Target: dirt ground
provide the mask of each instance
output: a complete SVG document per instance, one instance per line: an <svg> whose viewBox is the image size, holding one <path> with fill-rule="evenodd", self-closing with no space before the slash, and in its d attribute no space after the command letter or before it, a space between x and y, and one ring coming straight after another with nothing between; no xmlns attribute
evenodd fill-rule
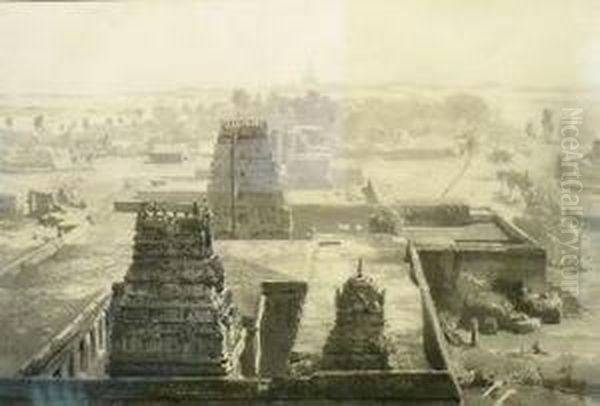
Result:
<svg viewBox="0 0 600 406"><path fill-rule="evenodd" d="M15 277L0 278L0 322L4 327L0 332L0 376L9 374L75 315L97 289L106 289L123 275L130 257L133 216L113 213L110 207L115 197L122 193L122 178L134 175L145 169L139 160L122 160L99 162L96 172L85 176L81 182L82 194L87 197L96 213L96 225L83 242L66 248L42 266L25 271ZM366 176L371 178L385 203L401 200L438 197L459 169L462 162L454 157L446 160L424 161L394 161L370 160L362 163ZM311 281L323 280L313 292L324 292L319 297L332 297L334 289L353 271L353 261L340 261L340 256L347 255L352 259L360 254L368 257L370 248L364 248L364 252L350 248L344 252L312 252L304 247L297 251L302 254L296 258L296 251L290 250L283 268L275 265L283 263L281 252L271 255L260 250L236 247L223 247L222 256L236 256L238 261L253 261L260 258L260 264L271 271L264 273L270 278L293 275ZM504 353L530 347L533 340L538 340L551 358L563 355L585 360L595 360L600 332L598 312L592 310L584 317L567 319L557 326L543 326L539 335L519 336L496 336L482 339L482 345L491 350ZM474 160L472 167L448 194L450 199L461 199L478 206L490 206L509 217L520 210L519 204L508 204L497 199L499 186L495 179L495 167L481 158ZM398 326L415 325L421 320L413 316L415 305L411 291L404 288L410 282L407 278L399 280L399 285L390 284L385 267L378 264L374 267L388 288L388 293L399 300L393 317L397 318ZM525 404L535 396L543 396L548 405L576 405L577 399L554 391L545 391L538 387L527 386L519 392L523 400L509 400L506 404ZM243 303L252 303L255 297L239 287L253 286L256 290L256 278L232 277L232 287L240 292ZM307 321L316 321L323 310L331 316L332 303L317 299L309 302ZM329 329L310 328L301 333L300 345L321 342ZM600 371L588 368L588 363L574 362L574 375L586 378L600 375ZM466 390L468 400L477 398L477 390ZM319 331L313 338L307 331ZM520 157L515 165L525 165Z"/></svg>

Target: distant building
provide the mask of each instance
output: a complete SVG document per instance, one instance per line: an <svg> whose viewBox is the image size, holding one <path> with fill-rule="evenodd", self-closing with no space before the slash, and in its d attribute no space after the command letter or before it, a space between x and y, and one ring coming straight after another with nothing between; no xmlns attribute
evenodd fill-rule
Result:
<svg viewBox="0 0 600 406"><path fill-rule="evenodd" d="M10 193L0 192L0 219L14 218L18 215L20 211L19 212L18 198L16 194Z"/></svg>
<svg viewBox="0 0 600 406"><path fill-rule="evenodd" d="M55 209L56 205L55 198L54 194L50 191L44 191L30 190L27 195L28 215L35 217L39 217L49 213Z"/></svg>
<svg viewBox="0 0 600 406"><path fill-rule="evenodd" d="M148 154L148 163L157 164L174 164L181 163L189 159L188 153L184 145L176 145L156 144Z"/></svg>
<svg viewBox="0 0 600 406"><path fill-rule="evenodd" d="M313 189L291 190L286 193L287 201L292 211L293 225L293 239L311 239L317 234L361 234L368 231L370 216L379 206L367 202L363 193L357 187L349 189L335 189L321 190Z"/></svg>
<svg viewBox="0 0 600 406"><path fill-rule="evenodd" d="M169 202L190 203L196 201L201 201L205 199L206 195L206 181L181 181L177 182L173 181L165 181L149 187L138 189L135 195L136 200L143 202Z"/></svg>
<svg viewBox="0 0 600 406"><path fill-rule="evenodd" d="M43 146L36 146L28 147L16 146L6 150L3 158L0 162L0 170L7 172L16 172L47 171L71 169L73 165L72 155L68 149Z"/></svg>
<svg viewBox="0 0 600 406"><path fill-rule="evenodd" d="M239 239L253 238L258 239L289 238L291 223L290 213L285 204L277 166L273 158L267 134L267 126L265 122L242 121L230 121L222 125L215 145L207 194L211 208L215 214L216 235Z"/></svg>
<svg viewBox="0 0 600 406"><path fill-rule="evenodd" d="M286 182L289 188L309 189L316 188L329 188L333 186L331 166L332 162L332 155L325 153L303 153L290 156L286 165Z"/></svg>
<svg viewBox="0 0 600 406"><path fill-rule="evenodd" d="M292 188L328 188L333 186L332 162L333 160L334 144L331 139L320 126L296 126L283 136L283 146L278 149L281 156L278 161L285 164L286 168L286 181L288 186Z"/></svg>
<svg viewBox="0 0 600 406"><path fill-rule="evenodd" d="M368 179L366 184L361 190L364 196L367 203L370 204L378 204L379 202L379 198L376 191L374 186L370 179Z"/></svg>
<svg viewBox="0 0 600 406"><path fill-rule="evenodd" d="M524 287L535 293L544 292L547 287L546 251L534 240L513 224L491 210L483 208L475 209L459 203L429 203L405 202L394 206L401 223L397 229L397 234L410 240L418 250L433 298L460 309L468 292L460 288L460 277L468 274L479 281L482 287L490 289L497 285L510 286L515 293Z"/></svg>

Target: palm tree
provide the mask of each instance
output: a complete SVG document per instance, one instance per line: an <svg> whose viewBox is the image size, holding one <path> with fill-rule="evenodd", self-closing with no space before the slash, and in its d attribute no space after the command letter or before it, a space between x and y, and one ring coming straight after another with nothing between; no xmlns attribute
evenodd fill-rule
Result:
<svg viewBox="0 0 600 406"><path fill-rule="evenodd" d="M477 141L474 135L474 130L469 132L465 133L461 137L463 141L460 147L459 154L465 158L462 166L460 170L456 175L449 183L442 193L440 197L444 197L460 182L471 165L475 152L477 148Z"/></svg>

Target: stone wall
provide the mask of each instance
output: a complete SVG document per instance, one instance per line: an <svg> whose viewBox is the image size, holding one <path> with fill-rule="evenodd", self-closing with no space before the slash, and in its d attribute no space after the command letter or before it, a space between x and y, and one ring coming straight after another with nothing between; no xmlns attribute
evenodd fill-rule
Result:
<svg viewBox="0 0 600 406"><path fill-rule="evenodd" d="M303 307L308 288L306 282L262 282L262 288L264 300L259 311L260 356L259 373L261 377L280 377L288 374L289 362L290 355L297 335Z"/></svg>
<svg viewBox="0 0 600 406"><path fill-rule="evenodd" d="M430 202L422 204L410 203L395 206L396 211L401 219L402 225L409 226L425 227L430 226L439 227L460 226L466 224L471 220L469 206L458 203L435 203Z"/></svg>
<svg viewBox="0 0 600 406"><path fill-rule="evenodd" d="M491 221L508 237L502 241L469 240L463 241L444 240L418 241L419 254L431 293L437 304L456 313L460 313L466 294L471 287L461 285L461 279L466 278L477 282L483 288L490 289L499 284L503 286L514 286L516 290L521 285L533 292L540 293L546 290L546 268L547 260L545 250L520 229L498 215L488 213L484 221Z"/></svg>
<svg viewBox="0 0 600 406"><path fill-rule="evenodd" d="M14 219L20 214L21 214L19 205L18 204L18 195L10 193L0 192L0 219Z"/></svg>
<svg viewBox="0 0 600 406"><path fill-rule="evenodd" d="M113 210L117 212L130 213L137 213L144 207L149 203L138 200L124 200L122 201L115 201L113 204ZM193 202L161 202L160 205L162 208L168 211L175 211L183 213L192 213L193 207Z"/></svg>
<svg viewBox="0 0 600 406"><path fill-rule="evenodd" d="M507 282L517 284L521 283L534 292L543 292L546 288L546 255L543 249L535 247L508 248L504 250L486 250L484 246L479 249L464 249L459 252L457 264L459 273L467 272L486 281L491 282L497 279Z"/></svg>
<svg viewBox="0 0 600 406"><path fill-rule="evenodd" d="M452 243L447 247L442 250L439 246L434 249L419 247L419 256L423 269L432 297L442 305L447 307L452 306L454 295L456 288L459 268L457 265L457 256L456 245Z"/></svg>
<svg viewBox="0 0 600 406"><path fill-rule="evenodd" d="M21 367L18 373L18 378L33 377L72 378L85 375L94 375L93 368L105 354L107 336L105 315L110 301L110 295L101 292L73 321Z"/></svg>
<svg viewBox="0 0 600 406"><path fill-rule="evenodd" d="M227 406L264 406L277 404L310 406L351 405L369 406L392 405L446 406L462 404L460 392L446 371L410 371L412 372L334 373L320 373L306 379L251 380L190 378L186 379L129 379L125 378L105 380L14 380L0 379L0 402L14 406L45 405L132 406L210 405Z"/></svg>
<svg viewBox="0 0 600 406"><path fill-rule="evenodd" d="M422 304L423 324L423 341L424 351L429 364L433 369L440 370L448 370L449 366L449 359L446 346L446 342L438 319L436 306L432 298L427 279L425 275L423 266L421 262L420 253L413 244L409 244L407 248L408 259L411 265L411 270L413 279L420 290Z"/></svg>
<svg viewBox="0 0 600 406"><path fill-rule="evenodd" d="M214 220L216 236L220 239L234 238L247 240L254 239L289 239L291 231L292 223L291 212L287 207L269 202L269 196L262 196L254 195L241 198L236 202L235 214L237 221L234 235L232 231L231 218L230 200L217 198L213 196L211 203L211 207L221 207L215 214Z"/></svg>
<svg viewBox="0 0 600 406"><path fill-rule="evenodd" d="M243 351L240 356L240 374L245 377L252 378L258 376L260 355L259 328L257 321L254 317L243 317L242 322L245 333Z"/></svg>
<svg viewBox="0 0 600 406"><path fill-rule="evenodd" d="M293 220L293 228L292 235L294 239L311 239L314 232L327 234L340 233L365 233L368 231L370 215L375 211L376 206L372 205L362 204L330 205L325 202L322 204L296 204L291 207Z"/></svg>
<svg viewBox="0 0 600 406"><path fill-rule="evenodd" d="M525 245L519 246L514 245L501 247L482 243L469 246L453 244L444 249L419 246L419 253L423 266L424 273L427 279L433 297L440 306L457 313L461 312L466 292L460 282L461 276L467 275L480 283L485 288L490 289L499 283L505 286L512 285L516 287L522 284L533 292L542 292L546 290L546 256L544 250L534 246Z"/></svg>

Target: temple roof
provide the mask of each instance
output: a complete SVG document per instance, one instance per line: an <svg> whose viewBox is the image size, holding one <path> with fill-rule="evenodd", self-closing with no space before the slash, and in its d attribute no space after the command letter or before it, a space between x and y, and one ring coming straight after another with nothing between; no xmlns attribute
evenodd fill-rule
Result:
<svg viewBox="0 0 600 406"><path fill-rule="evenodd" d="M344 284L338 295L338 310L348 310L353 312L360 311L381 312L384 298L384 290L378 287L374 279L364 274L363 269L363 261L360 257L357 267L356 274L348 279Z"/></svg>

